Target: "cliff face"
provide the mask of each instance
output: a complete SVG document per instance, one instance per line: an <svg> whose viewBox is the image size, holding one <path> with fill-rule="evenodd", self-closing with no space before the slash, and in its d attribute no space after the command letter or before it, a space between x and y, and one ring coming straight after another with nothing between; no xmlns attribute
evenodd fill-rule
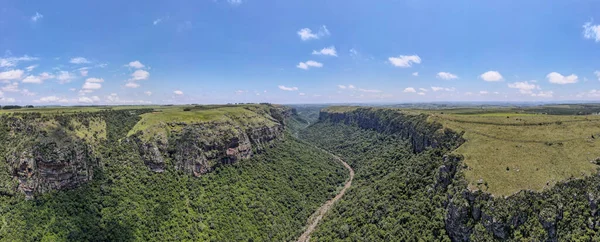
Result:
<svg viewBox="0 0 600 242"><path fill-rule="evenodd" d="M27 198L32 198L34 194L75 187L80 184L88 181L93 178L93 169L99 164L92 154L90 145L74 135L69 134L65 128L61 127L43 128L43 122L10 117L2 120L7 132L3 133L5 166L12 181L3 181L2 189L4 193L11 194L15 191L24 193Z"/></svg>
<svg viewBox="0 0 600 242"><path fill-rule="evenodd" d="M433 192L440 194L443 199L442 203L446 212L444 222L447 235L453 241L492 241L499 240L522 241L595 241L600 235L600 215L598 211L600 179L598 174L582 179L573 179L559 183L544 192L522 191L508 197L494 197L484 191L485 184L478 184L482 187L477 191L470 191L461 170L465 168L461 156L450 152L463 142L461 135L450 130L442 129L440 124L426 122L426 115L405 115L389 109L359 108L354 110L342 112L322 111L319 120L355 125L361 128L375 130L382 133L397 135L409 140L413 147L414 152L421 152L429 147L442 148L444 155L443 164L437 169L435 183L431 184Z"/></svg>
<svg viewBox="0 0 600 242"><path fill-rule="evenodd" d="M427 115L423 114L419 115L408 115L391 109L363 108L359 108L350 112L335 112L321 111L319 121L326 121L337 122L352 125L356 125L361 128L374 130L382 133L398 135L405 139L409 139L415 152L421 152L429 147L436 148L452 149L457 147L464 141L459 133L443 128L441 124L429 122L427 120Z"/></svg>
<svg viewBox="0 0 600 242"><path fill-rule="evenodd" d="M168 135L160 132L152 135L150 139L144 140L138 135L131 136L131 140L139 146L140 154L148 167L155 172L163 172L170 164L176 169L195 176L199 176L211 171L218 165L231 164L241 160L246 159L272 145L283 136L285 121L292 111L286 108L271 108L268 113L262 113L271 122L257 123L246 125L233 121L220 121L196 123L168 123L164 125L172 128Z"/></svg>

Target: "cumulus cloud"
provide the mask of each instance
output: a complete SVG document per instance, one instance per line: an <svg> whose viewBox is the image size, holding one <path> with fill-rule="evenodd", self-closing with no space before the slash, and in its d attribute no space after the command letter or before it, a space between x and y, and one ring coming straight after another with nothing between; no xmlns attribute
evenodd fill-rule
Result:
<svg viewBox="0 0 600 242"><path fill-rule="evenodd" d="M371 89L367 89L359 88L358 91L369 93L379 93L383 92L381 90Z"/></svg>
<svg viewBox="0 0 600 242"><path fill-rule="evenodd" d="M86 58L80 57L75 57L70 60L70 63L75 64L85 64L90 63Z"/></svg>
<svg viewBox="0 0 600 242"><path fill-rule="evenodd" d="M54 76L46 72L44 72L37 76L31 75L27 76L26 78L21 81L24 83L32 83L39 84L43 83L44 80L54 78Z"/></svg>
<svg viewBox="0 0 600 242"><path fill-rule="evenodd" d="M74 77L74 75L67 71L61 71L57 74L59 75L56 77L60 84L68 83L71 82Z"/></svg>
<svg viewBox="0 0 600 242"><path fill-rule="evenodd" d="M62 98L55 96L45 96L47 97L43 97L33 102L42 103L68 103L69 101L68 99Z"/></svg>
<svg viewBox="0 0 600 242"><path fill-rule="evenodd" d="M5 103L12 103L16 102L16 99L12 98L2 97L1 99L0 97L0 102Z"/></svg>
<svg viewBox="0 0 600 242"><path fill-rule="evenodd" d="M535 85L526 81L525 82L521 82L509 83L508 86L509 88L518 89L520 93L525 94L531 94L535 89L539 89L539 86Z"/></svg>
<svg viewBox="0 0 600 242"><path fill-rule="evenodd" d="M285 91L295 91L300 90L296 87L287 87L283 85L279 85L278 88Z"/></svg>
<svg viewBox="0 0 600 242"><path fill-rule="evenodd" d="M32 92L27 89L22 89L20 93L24 96L34 96L37 94L34 92Z"/></svg>
<svg viewBox="0 0 600 242"><path fill-rule="evenodd" d="M446 91L451 92L457 90L453 87L448 88L442 87L437 87L433 86L431 87L432 91L436 92L439 91Z"/></svg>
<svg viewBox="0 0 600 242"><path fill-rule="evenodd" d="M10 83L2 87L1 90L5 92L19 92L19 83L17 82L12 82L14 83Z"/></svg>
<svg viewBox="0 0 600 242"><path fill-rule="evenodd" d="M140 84L133 82L127 82L125 85L125 87L130 88L136 88L140 87Z"/></svg>
<svg viewBox="0 0 600 242"><path fill-rule="evenodd" d="M578 78L576 75L572 74L568 76L564 76L559 73L555 72L551 72L546 76L547 78L550 83L559 84L571 84L576 83L578 82Z"/></svg>
<svg viewBox="0 0 600 242"><path fill-rule="evenodd" d="M416 92L415 88L411 87L408 87L404 89L403 92L408 93L416 93Z"/></svg>
<svg viewBox="0 0 600 242"><path fill-rule="evenodd" d="M540 97L549 98L553 97L553 91L541 91L537 93L532 93L531 96L536 97Z"/></svg>
<svg viewBox="0 0 600 242"><path fill-rule="evenodd" d="M337 57L337 53L335 47L333 46L329 47L327 47L322 49L318 51L317 50L313 50L312 54L315 55L326 55L333 56Z"/></svg>
<svg viewBox="0 0 600 242"><path fill-rule="evenodd" d="M319 68L323 67L323 64L315 61L310 60L305 62L301 62L295 67L302 69L307 70L311 67Z"/></svg>
<svg viewBox="0 0 600 242"><path fill-rule="evenodd" d="M325 36L329 36L331 34L330 33L326 26L324 24L319 30L317 33L313 33L313 32L310 28L306 28L300 29L297 33L301 39L301 40L305 41L313 39L318 39Z"/></svg>
<svg viewBox="0 0 600 242"><path fill-rule="evenodd" d="M31 19L32 22L36 22L43 18L44 16L41 14L37 12L36 11L35 15L32 16Z"/></svg>
<svg viewBox="0 0 600 242"><path fill-rule="evenodd" d="M447 80L456 79L459 77L454 74L447 72L440 72L438 73L437 73L436 77L440 79Z"/></svg>
<svg viewBox="0 0 600 242"><path fill-rule="evenodd" d="M36 57L32 57L25 55L21 57L10 57L0 58L0 67L12 67L16 66L19 62L34 61L40 59Z"/></svg>
<svg viewBox="0 0 600 242"><path fill-rule="evenodd" d="M147 95L147 96L151 96L152 94L152 92L151 91L147 91L143 93Z"/></svg>
<svg viewBox="0 0 600 242"><path fill-rule="evenodd" d="M490 93L487 91L480 91L479 93L483 95Z"/></svg>
<svg viewBox="0 0 600 242"><path fill-rule="evenodd" d="M600 42L600 25L593 25L592 22L587 22L582 26L583 28L583 34L584 38L588 39L592 39L596 41L594 42Z"/></svg>
<svg viewBox="0 0 600 242"><path fill-rule="evenodd" d="M493 82L502 81L503 79L502 75L497 71L488 71L480 75L480 78L488 82Z"/></svg>
<svg viewBox="0 0 600 242"><path fill-rule="evenodd" d="M417 72L413 72L412 75L415 76L419 76L419 73Z"/></svg>
<svg viewBox="0 0 600 242"><path fill-rule="evenodd" d="M89 97L85 97L86 96L82 97L78 97L80 98L77 100L79 103L93 103L94 101L94 99ZM93 97L97 97L95 98L100 99L96 96Z"/></svg>
<svg viewBox="0 0 600 242"><path fill-rule="evenodd" d="M135 72L131 74L131 78L132 77L130 80L132 81L145 80L150 76L150 73L148 71L142 70L136 70Z"/></svg>
<svg viewBox="0 0 600 242"><path fill-rule="evenodd" d="M80 74L82 77L86 77L88 74L88 70L86 69L80 69Z"/></svg>
<svg viewBox="0 0 600 242"><path fill-rule="evenodd" d="M0 80L4 80L4 81L8 80L12 80L21 79L24 72L23 70L18 70L18 69L16 70L11 70L3 72L0 72Z"/></svg>
<svg viewBox="0 0 600 242"><path fill-rule="evenodd" d="M420 64L421 62L421 58L417 55L413 55L407 56L401 55L398 57L389 57L388 59L391 64L397 67L407 68L412 66L412 64Z"/></svg>
<svg viewBox="0 0 600 242"><path fill-rule="evenodd" d="M429 90L425 88L419 88L419 90L423 92L427 92Z"/></svg>
<svg viewBox="0 0 600 242"><path fill-rule="evenodd" d="M103 86L99 83L103 83L105 81L101 78L87 78L82 88L84 90L88 90L88 92L95 90L99 89Z"/></svg>
<svg viewBox="0 0 600 242"><path fill-rule="evenodd" d="M173 93L177 95L183 95L183 92L179 90L175 90Z"/></svg>
<svg viewBox="0 0 600 242"><path fill-rule="evenodd" d="M133 68L140 69L145 67L145 65L143 65L140 61L136 60L137 61L133 61L127 64L126 66Z"/></svg>
<svg viewBox="0 0 600 242"><path fill-rule="evenodd" d="M39 66L37 65L32 65L25 68L28 72L30 72L36 68L37 67Z"/></svg>
<svg viewBox="0 0 600 242"><path fill-rule="evenodd" d="M347 87L344 85L338 85L338 88L342 89L346 89Z"/></svg>
<svg viewBox="0 0 600 242"><path fill-rule="evenodd" d="M425 92L421 92L417 93L417 94L422 96L427 94L423 93Z"/></svg>

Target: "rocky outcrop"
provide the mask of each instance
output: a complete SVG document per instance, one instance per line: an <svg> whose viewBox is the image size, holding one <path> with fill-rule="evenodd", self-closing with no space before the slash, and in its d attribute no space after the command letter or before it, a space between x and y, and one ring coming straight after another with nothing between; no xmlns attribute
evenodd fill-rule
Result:
<svg viewBox="0 0 600 242"><path fill-rule="evenodd" d="M136 143L138 147L143 160L150 169L157 172L162 172L170 165L175 169L195 176L199 176L211 171L219 165L231 164L251 157L256 154L271 146L284 135L285 121L291 114L293 110L283 107L271 107L267 113L261 113L267 118L273 121L258 125L249 125L245 126L233 121L217 121L198 123L172 123L164 124L173 128L168 137L159 133L155 134L148 140L144 140L137 134L129 138ZM166 160L173 161L168 165Z"/></svg>
<svg viewBox="0 0 600 242"><path fill-rule="evenodd" d="M402 138L409 140L415 152L421 152L427 148L442 148L447 150L451 150L457 147L464 142L461 134L455 132L445 128L440 123L429 122L426 114L415 115L405 114L397 110L391 109L369 108L357 108L356 110L345 112L335 112L321 111L319 119L321 121L337 122L352 125L356 125L361 128L374 130L382 133L398 135Z"/></svg>
<svg viewBox="0 0 600 242"><path fill-rule="evenodd" d="M7 139L14 145L6 148L5 156L6 165L17 185L16 190L25 194L27 198L31 198L36 194L75 187L92 179L93 175L93 170L98 164L97 160L93 157L90 146L80 139L67 133L62 129L55 129L50 132L39 130L32 124L18 119L12 119L7 123L11 133Z"/></svg>

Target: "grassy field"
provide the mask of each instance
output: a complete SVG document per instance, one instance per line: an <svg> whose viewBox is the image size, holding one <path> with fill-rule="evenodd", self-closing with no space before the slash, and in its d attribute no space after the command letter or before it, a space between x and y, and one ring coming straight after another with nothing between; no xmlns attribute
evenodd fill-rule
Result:
<svg viewBox="0 0 600 242"><path fill-rule="evenodd" d="M469 182L471 190L482 189L495 195L506 196L522 190L530 190L539 191L551 187L557 182L572 178L580 178L595 173L598 166L591 162L600 156L600 116L592 115L587 116L555 115L549 115L526 113L507 113L499 111L494 113L470 114L466 115L459 112L431 113L430 120L442 123L446 127L459 131L464 131L464 137L467 141L455 151L465 156L464 162L468 167L465 171L465 175Z"/></svg>

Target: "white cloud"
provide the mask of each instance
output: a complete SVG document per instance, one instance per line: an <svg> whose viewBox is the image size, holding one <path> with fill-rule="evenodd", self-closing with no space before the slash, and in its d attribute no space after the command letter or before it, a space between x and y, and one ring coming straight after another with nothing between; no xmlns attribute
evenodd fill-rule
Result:
<svg viewBox="0 0 600 242"><path fill-rule="evenodd" d="M328 47L327 47L320 50L321 51L313 50L312 54L315 55L326 55L333 56L337 57L337 53L335 47L334 46Z"/></svg>
<svg viewBox="0 0 600 242"><path fill-rule="evenodd" d="M535 89L539 89L539 86L530 83L526 81L525 82L521 82L509 83L508 86L509 88L518 89L520 93L525 94L531 94Z"/></svg>
<svg viewBox="0 0 600 242"><path fill-rule="evenodd" d="M18 86L19 88L19 83L17 82L12 82L14 83L10 83L0 89L3 91L6 92L19 92Z"/></svg>
<svg viewBox="0 0 600 242"><path fill-rule="evenodd" d="M429 90L425 88L419 88L419 90L423 92L427 92Z"/></svg>
<svg viewBox="0 0 600 242"><path fill-rule="evenodd" d="M295 91L300 90L296 87L288 87L281 85L279 85L278 88L285 91Z"/></svg>
<svg viewBox="0 0 600 242"><path fill-rule="evenodd" d="M411 87L406 87L408 88L405 88L403 92L408 93L416 93L416 92L415 88Z"/></svg>
<svg viewBox="0 0 600 242"><path fill-rule="evenodd" d="M241 0L227 0L228 3L234 6L237 6L243 3L243 1Z"/></svg>
<svg viewBox="0 0 600 242"><path fill-rule="evenodd" d="M179 90L175 90L173 93L177 95L183 95L183 92Z"/></svg>
<svg viewBox="0 0 600 242"><path fill-rule="evenodd" d="M67 71L60 71L57 77L57 80L58 78L60 84L68 83L71 82L74 77L72 74Z"/></svg>
<svg viewBox="0 0 600 242"><path fill-rule="evenodd" d="M87 81L85 82L97 83L101 83L105 81L101 78L89 78L85 80Z"/></svg>
<svg viewBox="0 0 600 242"><path fill-rule="evenodd" d="M25 69L30 72L31 71L37 67L39 66L37 65L32 65L25 68Z"/></svg>
<svg viewBox="0 0 600 242"><path fill-rule="evenodd" d="M160 23L161 21L162 23L162 19L160 18L158 19L157 19L153 21L153 25L156 25Z"/></svg>
<svg viewBox="0 0 600 242"><path fill-rule="evenodd" d="M130 80L132 81L145 80L149 78L150 73L144 70L136 70L135 72L131 74L131 78L132 77Z"/></svg>
<svg viewBox="0 0 600 242"><path fill-rule="evenodd" d="M40 77L31 75L29 76L28 76L24 79L21 81L24 83L30 83L41 84L43 81Z"/></svg>
<svg viewBox="0 0 600 242"><path fill-rule="evenodd" d="M79 97L78 102L81 103L92 103L95 101L91 98L87 97L83 96L85 97Z"/></svg>
<svg viewBox="0 0 600 242"><path fill-rule="evenodd" d="M480 91L479 93L483 95L490 93L487 91Z"/></svg>
<svg viewBox="0 0 600 242"><path fill-rule="evenodd" d="M491 82L502 81L503 79L502 75L499 72L495 71L488 71L480 75L480 78L484 80L484 81Z"/></svg>
<svg viewBox="0 0 600 242"><path fill-rule="evenodd" d="M12 67L16 66L19 62L32 61L34 61L40 59L36 57L32 57L25 55L21 57L12 57L0 58L0 67Z"/></svg>
<svg viewBox="0 0 600 242"><path fill-rule="evenodd" d="M299 93L300 96L305 96L307 94L303 93Z"/></svg>
<svg viewBox="0 0 600 242"><path fill-rule="evenodd" d="M103 86L99 83L103 83L105 81L101 78L87 78L82 88L82 89L88 91L86 92L91 92L92 90L96 90L101 88Z"/></svg>
<svg viewBox="0 0 600 242"><path fill-rule="evenodd" d="M344 85L338 85L338 88L342 89L346 89L347 87Z"/></svg>
<svg viewBox="0 0 600 242"><path fill-rule="evenodd" d="M323 64L315 61L310 60L305 62L301 62L295 67L302 69L307 70L311 67L320 68L324 65Z"/></svg>
<svg viewBox="0 0 600 242"><path fill-rule="evenodd" d="M398 57L389 57L388 59L391 64L397 67L408 68L406 67L411 67L413 63L416 64L420 64L421 62L421 58L417 55L413 55L407 56L401 55Z"/></svg>
<svg viewBox="0 0 600 242"><path fill-rule="evenodd" d="M239 95L240 94L246 93L249 91L245 90L236 90L235 93Z"/></svg>
<svg viewBox="0 0 600 242"><path fill-rule="evenodd" d="M597 77L600 82L600 71L595 71L594 73Z"/></svg>
<svg viewBox="0 0 600 242"><path fill-rule="evenodd" d="M596 43L597 42L600 42L600 25L592 25L592 23L591 22L587 22L582 26L583 28L583 34L584 38L589 39L594 39Z"/></svg>
<svg viewBox="0 0 600 242"><path fill-rule="evenodd" d="M319 30L317 33L313 33L311 29L307 28L300 29L297 33L300 36L301 40L306 41L312 39L318 39L322 37L330 35L330 33L326 26L324 24Z"/></svg>
<svg viewBox="0 0 600 242"><path fill-rule="evenodd" d="M549 98L553 97L553 91L540 91L540 92L536 94L537 93L532 93L531 96L536 97L540 97Z"/></svg>
<svg viewBox="0 0 600 242"><path fill-rule="evenodd" d="M370 93L379 93L383 92L381 90L369 89L365 89L359 88L358 91Z"/></svg>
<svg viewBox="0 0 600 242"><path fill-rule="evenodd" d="M36 11L35 15L32 16L31 19L32 22L36 22L44 17L43 16L43 15L37 12Z"/></svg>
<svg viewBox="0 0 600 242"><path fill-rule="evenodd" d="M32 92L27 89L22 89L21 92L22 95L27 96L34 96L37 94L33 92Z"/></svg>
<svg viewBox="0 0 600 242"><path fill-rule="evenodd" d="M80 69L80 72L81 76L85 77L88 76L88 70L86 69Z"/></svg>
<svg viewBox="0 0 600 242"><path fill-rule="evenodd" d="M551 72L546 76L548 80L550 83L559 84L571 84L576 83L578 82L578 78L576 75L572 74L568 76L564 76L559 73L555 72Z"/></svg>
<svg viewBox="0 0 600 242"><path fill-rule="evenodd" d="M126 66L133 68L140 69L145 67L145 65L144 65L140 62L136 60L131 62L127 65Z"/></svg>
<svg viewBox="0 0 600 242"><path fill-rule="evenodd" d="M133 82L127 82L125 85L125 87L130 88L136 88L140 87L140 84Z"/></svg>
<svg viewBox="0 0 600 242"><path fill-rule="evenodd" d="M69 101L68 99L62 98L55 96L45 96L47 97L43 97L38 100L37 100L33 102L44 103L68 103Z"/></svg>
<svg viewBox="0 0 600 242"><path fill-rule="evenodd" d="M349 50L351 58L352 57L358 57L360 55L356 49L353 48Z"/></svg>
<svg viewBox="0 0 600 242"><path fill-rule="evenodd" d="M12 80L21 79L22 76L24 72L23 70L18 70L18 69L16 70L11 70L3 72L0 72L0 80Z"/></svg>
<svg viewBox="0 0 600 242"><path fill-rule="evenodd" d="M419 76L419 73L417 72L413 72L412 75L415 76Z"/></svg>
<svg viewBox="0 0 600 242"><path fill-rule="evenodd" d="M101 88L103 86L99 83L89 82L85 82L83 86L82 85L82 89L89 90L96 90Z"/></svg>
<svg viewBox="0 0 600 242"><path fill-rule="evenodd" d="M433 86L431 87L432 91L436 92L439 91L445 91L452 92L456 90L454 87L447 88L441 87L435 87Z"/></svg>
<svg viewBox="0 0 600 242"><path fill-rule="evenodd" d="M3 97L4 98L0 98L0 102L7 103L13 103L17 101L13 98L9 98Z"/></svg>
<svg viewBox="0 0 600 242"><path fill-rule="evenodd" d="M355 89L355 86L351 84L349 86L348 84L348 89Z"/></svg>
<svg viewBox="0 0 600 242"><path fill-rule="evenodd" d="M70 63L75 64L85 64L90 63L86 58L80 57L75 57L70 60Z"/></svg>
<svg viewBox="0 0 600 242"><path fill-rule="evenodd" d="M147 96L151 96L152 94L152 92L151 91L147 91L143 93L147 95Z"/></svg>
<svg viewBox="0 0 600 242"><path fill-rule="evenodd" d="M440 72L438 73L437 73L436 77L441 79L446 80L456 79L459 77L454 74L447 72Z"/></svg>
<svg viewBox="0 0 600 242"><path fill-rule="evenodd" d="M424 92L420 92L418 93L417 94L422 96L426 94Z"/></svg>

